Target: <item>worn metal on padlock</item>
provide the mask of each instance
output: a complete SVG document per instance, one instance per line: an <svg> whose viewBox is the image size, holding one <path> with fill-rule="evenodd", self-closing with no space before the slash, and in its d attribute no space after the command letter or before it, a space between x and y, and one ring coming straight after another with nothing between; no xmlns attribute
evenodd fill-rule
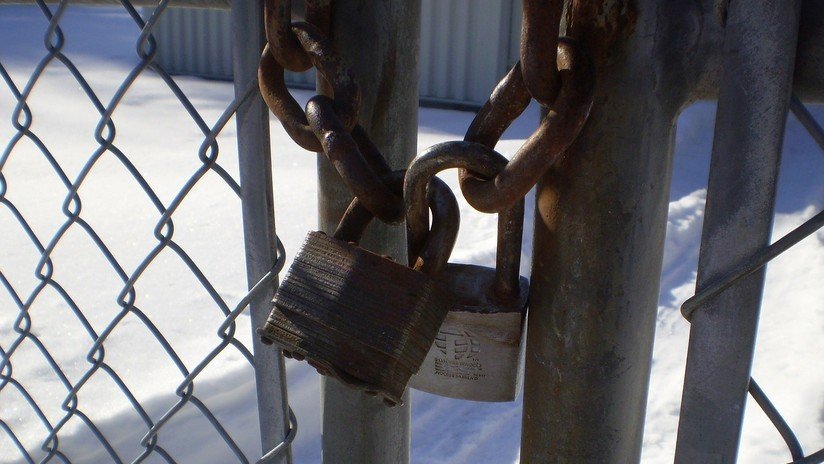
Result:
<svg viewBox="0 0 824 464"><path fill-rule="evenodd" d="M469 400L497 402L514 400L520 388L524 364L525 328L529 284L527 279L519 276L520 243L522 234L523 203L519 202L517 206L501 212L499 216L499 233L496 268L465 264L449 264L441 277L445 289L453 294L454 306L448 313L424 362L417 374L410 379L410 387L444 396Z"/></svg>
<svg viewBox="0 0 824 464"><path fill-rule="evenodd" d="M410 381L410 387L438 395L468 400L497 402L515 400L523 378L526 312L529 287L528 280L519 275L524 206L522 199L499 213L496 268L464 264L449 264L441 277L445 289L453 295L454 305L447 315L431 348L420 370ZM427 176L439 169L452 164L448 157L436 154L419 158L421 165L412 164L407 174L406 203L414 209L422 190L414 186L415 182L425 183ZM433 168L424 167L428 162Z"/></svg>
<svg viewBox="0 0 824 464"><path fill-rule="evenodd" d="M348 385L382 397L388 405L398 404L409 379L420 367L451 304L451 296L442 290L435 278L445 266L457 235L458 207L451 190L441 182L433 183L428 203L433 215L432 230L426 242L426 255L431 258L423 266L413 269L361 248L354 243L361 237L372 216L357 199L353 201L332 238L321 232L310 232L275 295L274 307L266 324L258 331L264 342L278 344L288 356L306 360L322 374L335 377Z"/></svg>

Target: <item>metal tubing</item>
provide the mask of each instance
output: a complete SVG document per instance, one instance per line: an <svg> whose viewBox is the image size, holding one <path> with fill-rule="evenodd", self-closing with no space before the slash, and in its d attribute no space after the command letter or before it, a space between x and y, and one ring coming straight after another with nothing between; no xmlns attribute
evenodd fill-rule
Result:
<svg viewBox="0 0 824 464"><path fill-rule="evenodd" d="M691 25L692 13L701 14L693 1L670 1L663 16L659 0L641 0L603 9L603 2L573 1L567 9L565 34L581 41L596 67L593 107L578 139L541 179L537 187L531 288L526 355L521 462L527 464L560 463L632 463L639 462L651 363L668 202L674 121L687 93L681 61L671 62L672 46L685 42L684 31L670 24L684 21Z"/></svg>
<svg viewBox="0 0 824 464"><path fill-rule="evenodd" d="M418 97L418 75L417 54L420 26L420 0L353 0L344 2L334 2L332 29L336 50L351 67L363 93L358 120L394 169L404 169L416 153ZM322 441L324 462L338 464L362 463L377 464L400 464L410 462L410 408L408 390L404 395L404 406L387 408L381 401L349 388L335 380L322 378L322 410L323 420ZM351 197L336 171L324 157L318 158L320 192L319 197L320 228L328 233L333 232ZM404 227L390 227L374 222L361 242L361 246L392 257L399 262L407 262Z"/></svg>
<svg viewBox="0 0 824 464"><path fill-rule="evenodd" d="M256 93L238 108L236 115L242 210L247 267L247 281L250 288L273 267L276 261L276 239L268 114L268 109L260 95ZM265 454L285 439L289 430L288 404L284 361L280 351L264 345L257 335L252 335L262 450ZM257 77L257 68L264 37L262 1L258 0L233 3L231 14L233 38L233 62L235 95L240 96ZM252 299L250 305L252 330L263 326L269 314L276 287L276 283ZM270 463L291 464L291 452L288 448L282 453L266 462Z"/></svg>
<svg viewBox="0 0 824 464"><path fill-rule="evenodd" d="M773 221L776 183L793 78L801 1L750 0L730 3L723 49L724 76L721 82L696 288L698 293L768 246ZM737 455L752 361L765 271L763 267L706 302L693 312L675 459L676 463L735 463Z"/></svg>

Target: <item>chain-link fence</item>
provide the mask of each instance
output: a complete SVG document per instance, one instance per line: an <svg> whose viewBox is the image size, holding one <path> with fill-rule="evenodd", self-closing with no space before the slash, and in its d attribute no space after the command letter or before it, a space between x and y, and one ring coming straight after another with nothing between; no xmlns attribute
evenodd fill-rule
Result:
<svg viewBox="0 0 824 464"><path fill-rule="evenodd" d="M190 456L208 456L210 462L254 462L261 454L258 430L224 410L227 395L254 395L256 372L247 310L252 300L266 300L284 260L283 248L273 235L262 247L277 243L277 259L262 265L267 272L249 275L251 286L236 277L247 275L240 244L253 233L240 231L242 190L238 180L245 169L264 171L268 164L237 166L236 133L233 128L235 114L257 96L256 82L237 82L237 95L225 95L225 102L203 96L213 90L173 79L153 61L157 51L152 32L169 1L143 13L126 0L118 10L128 19L116 26L132 28L136 53L108 78L115 86L100 85L86 69L94 60L68 52L71 40L91 40L66 31L72 7L65 0L54 6L38 0L41 22L21 25L21 30L36 30L41 41L36 61L29 48L13 56L14 70L0 54L0 74L6 84L1 101L11 109L11 125L0 128L0 137L9 142L0 155L0 253L0 284L0 424L0 462L85 462L93 460L120 462L178 462L185 446ZM732 273L710 282L682 307L687 318L705 302L762 268L772 259L824 226L824 211L746 261ZM755 381L749 381L749 391L782 436L795 463L824 463L824 450L806 454L788 424ZM795 97L790 108L824 149L824 132ZM81 96L87 107L68 106L60 93L39 93L45 81ZM270 456L283 452L295 434L293 416L286 439L269 442ZM172 93L175 109L151 107L160 91ZM245 366L233 375L212 376L214 370L237 369L238 361ZM89 122L84 133L60 134L75 130L75 120ZM166 117L172 110L185 117L185 126ZM90 21L73 24L75 31L94 26ZM119 40L113 36L91 35L96 40ZM140 111L146 124L132 125ZM238 225L234 230L223 230L229 222ZM236 213L233 222L219 216ZM255 65L258 55L243 58ZM200 454L191 454L191 447L202 447Z"/></svg>
<svg viewBox="0 0 824 464"><path fill-rule="evenodd" d="M28 73L31 48L4 57L15 69L0 61L0 73L6 85L1 100L10 107L12 125L1 133L8 142L0 157L0 194L2 234L0 360L0 462L178 462L184 445L188 456L209 456L210 462L255 462L261 455L256 413L251 423L221 412L224 395L255 395L255 370L247 308L257 293L270 292L284 261L284 250L278 241L276 261L247 294L243 256L238 171L263 170L265 166L238 166L234 121L236 111L258 96L255 80L242 85L228 104L198 94L204 110L153 60L157 50L151 31L169 3L165 0L145 15L126 0L118 10L79 10L68 21L69 1L53 5L37 2L43 21L34 21L30 7L5 7L4 14L19 16L15 33L41 35L41 50ZM134 54L118 63L123 66L103 69L86 56L70 54L67 43L96 40L104 51L122 45L120 37L136 37ZM117 34L85 33L103 17L116 13L124 20L116 21ZM170 91L174 109L148 103ZM237 369L238 361L246 367L215 382L215 370ZM281 453L294 435L294 417L290 435L270 455ZM259 49L251 43L249 63L256 63ZM119 76L95 79L108 71ZM234 223L221 216L233 212ZM173 111L184 118L166 118ZM261 158L241 155L241 161ZM84 97L87 107L76 102Z"/></svg>

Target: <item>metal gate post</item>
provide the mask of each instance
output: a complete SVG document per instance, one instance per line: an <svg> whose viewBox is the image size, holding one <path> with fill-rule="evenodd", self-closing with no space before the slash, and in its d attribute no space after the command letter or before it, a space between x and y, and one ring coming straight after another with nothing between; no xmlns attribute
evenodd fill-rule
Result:
<svg viewBox="0 0 824 464"><path fill-rule="evenodd" d="M699 292L739 266L746 260L769 244L774 211L776 182L793 77L801 2L797 0L780 2L751 0L744 2L732 2L728 11L723 60L724 74L721 83L696 288ZM753 356L765 272L764 267L706 302L693 313L675 459L676 463L734 463L737 455Z"/></svg>
<svg viewBox="0 0 824 464"><path fill-rule="evenodd" d="M250 288L272 269L277 260L269 128L269 111L259 93L255 92L248 100L237 108L236 116L242 210L247 268L247 281ZM262 451L266 453L284 440L289 430L288 404L284 361L281 352L263 344L253 331L253 346ZM233 50L233 66L235 95L239 99L257 78L257 70L264 38L262 0L232 1L231 11ZM276 280L274 285L260 292L250 302L252 330L263 325L268 317L277 284ZM291 451L287 449L268 463L291 464Z"/></svg>
<svg viewBox="0 0 824 464"><path fill-rule="evenodd" d="M418 69L417 58L420 29L420 0L353 0L334 2L331 36L338 52L352 68L362 92L359 120L393 169L404 169L416 153L418 102ZM322 409L323 419L322 442L324 463L348 464L401 464L410 461L410 400L408 392L404 395L405 405L389 409L379 400L324 377L322 381ZM331 165L322 155L318 160L319 178L319 206L320 228L328 233L332 232L352 197ZM366 248L391 256L398 262L406 263L405 232L403 227L387 227L375 220L360 244Z"/></svg>
<svg viewBox="0 0 824 464"><path fill-rule="evenodd" d="M634 463L640 459L666 225L675 117L698 79L693 60L706 60L698 50L701 21L714 22L696 1L639 0L634 2L574 0L567 6L566 35L577 38L594 61L596 72L595 98L590 118L577 141L537 185L532 277L528 326L521 455L522 463Z"/></svg>

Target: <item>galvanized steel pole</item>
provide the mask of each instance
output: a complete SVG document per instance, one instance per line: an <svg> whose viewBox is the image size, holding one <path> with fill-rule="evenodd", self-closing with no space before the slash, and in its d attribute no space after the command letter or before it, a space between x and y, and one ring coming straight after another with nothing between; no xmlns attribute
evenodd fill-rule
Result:
<svg viewBox="0 0 824 464"><path fill-rule="evenodd" d="M566 7L566 35L580 40L596 66L595 98L590 118L576 142L539 183L537 189L532 278L528 324L521 458L522 463L634 463L640 459L665 234L675 118L704 71L707 58L701 49L699 24L716 22L711 10L693 1L673 0L663 7L661 1L611 2L576 0Z"/></svg>
<svg viewBox="0 0 824 464"><path fill-rule="evenodd" d="M721 84L698 270L697 292L711 284L769 245L773 218L777 177L793 78L801 1L750 0L745 2L732 2L728 11L722 58L724 73ZM700 462L726 464L736 461L749 382L765 272L762 268L706 302L693 313L675 461L684 464Z"/></svg>
<svg viewBox="0 0 824 464"><path fill-rule="evenodd" d="M269 127L269 111L260 95L256 93L238 108L236 115L242 210L247 267L247 281L250 288L272 269L277 259ZM262 452L266 453L284 440L289 429L288 405L284 361L280 351L262 344L259 336L252 334ZM262 0L233 2L231 12L233 47L233 65L235 96L240 97L257 78L257 69L264 38ZM259 293L250 303L252 329L263 326L269 315L277 282L273 286ZM291 463L291 451L287 449L280 456L267 462L283 464Z"/></svg>
<svg viewBox="0 0 824 464"><path fill-rule="evenodd" d="M354 0L333 2L334 9L331 33L336 49L352 68L362 92L359 120L393 169L404 169L416 153L418 102L418 70L417 59L420 25L420 0ZM335 380L323 378L322 389L323 428L322 432L323 462L338 464L401 464L410 461L410 400L408 392L404 395L405 405L389 409L379 400L347 387ZM334 169L322 155L319 159L319 212L321 229L329 233L333 231L352 196ZM375 220L360 244L366 248L389 255L399 262L406 263L405 231L403 227L387 227Z"/></svg>

